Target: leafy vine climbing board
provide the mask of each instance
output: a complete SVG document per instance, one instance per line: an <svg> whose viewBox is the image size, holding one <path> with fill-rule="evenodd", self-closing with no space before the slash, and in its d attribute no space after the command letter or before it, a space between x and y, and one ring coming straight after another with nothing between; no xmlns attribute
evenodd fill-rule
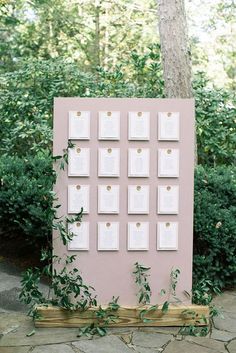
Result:
<svg viewBox="0 0 236 353"><path fill-rule="evenodd" d="M170 282L171 267L179 268L181 273L175 296L188 303L190 299L183 294L191 291L192 277L193 207L194 139L194 101L190 99L152 99L106 98L56 98L54 106L54 155L63 155L69 140L72 144L68 151L68 165L60 173L55 188L60 206L58 216L77 214L83 206L83 221L68 225L75 235L68 246L64 246L54 231L54 250L56 254L78 254L78 259L76 264L86 282L95 288L99 304L107 304L113 296L120 296L119 303L122 306L137 306L137 290L132 273L136 261L151 268L149 282L152 290L151 303L168 300L165 295L160 299L161 289L165 288L167 295Z"/></svg>

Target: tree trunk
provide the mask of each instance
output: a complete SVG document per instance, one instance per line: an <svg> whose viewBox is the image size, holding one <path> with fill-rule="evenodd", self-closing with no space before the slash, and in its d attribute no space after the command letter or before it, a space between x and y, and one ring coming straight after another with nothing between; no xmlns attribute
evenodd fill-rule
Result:
<svg viewBox="0 0 236 353"><path fill-rule="evenodd" d="M190 53L188 47L187 28L187 24L184 6L184 0L157 0L159 13L159 32L160 36L161 50L164 73L164 84L165 96L168 98L187 98L192 97L191 80L191 70Z"/></svg>

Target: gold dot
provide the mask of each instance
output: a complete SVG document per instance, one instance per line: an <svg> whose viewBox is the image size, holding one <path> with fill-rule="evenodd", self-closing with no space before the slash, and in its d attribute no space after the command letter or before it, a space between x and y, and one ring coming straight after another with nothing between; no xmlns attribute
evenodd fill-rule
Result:
<svg viewBox="0 0 236 353"><path fill-rule="evenodd" d="M106 223L106 227L110 227L111 224L108 222Z"/></svg>
<svg viewBox="0 0 236 353"><path fill-rule="evenodd" d="M141 186L137 186L136 188L139 192L141 190Z"/></svg>
<svg viewBox="0 0 236 353"><path fill-rule="evenodd" d="M76 187L77 190L80 190L82 188L80 187L82 186L78 185Z"/></svg>
<svg viewBox="0 0 236 353"><path fill-rule="evenodd" d="M77 148L76 152L77 150L77 153L79 153L81 152L81 148Z"/></svg>
<svg viewBox="0 0 236 353"><path fill-rule="evenodd" d="M141 224L138 222L136 223L136 227L140 227Z"/></svg>
<svg viewBox="0 0 236 353"><path fill-rule="evenodd" d="M113 114L111 112L107 112L107 116L111 116Z"/></svg>
<svg viewBox="0 0 236 353"><path fill-rule="evenodd" d="M81 116L81 112L79 112L81 111L77 112L77 116Z"/></svg>
<svg viewBox="0 0 236 353"><path fill-rule="evenodd" d="M138 153L141 153L143 151L141 150L143 149L139 148L137 150Z"/></svg>
<svg viewBox="0 0 236 353"><path fill-rule="evenodd" d="M138 112L137 114L139 117L142 116L142 112Z"/></svg>
<svg viewBox="0 0 236 353"><path fill-rule="evenodd" d="M110 191L111 190L111 186L107 186L107 190Z"/></svg>
<svg viewBox="0 0 236 353"><path fill-rule="evenodd" d="M170 223L168 221L166 224L166 227L169 227L170 225Z"/></svg>
<svg viewBox="0 0 236 353"><path fill-rule="evenodd" d="M76 226L79 227L81 226L81 223L77 222L79 223L76 223Z"/></svg>
<svg viewBox="0 0 236 353"><path fill-rule="evenodd" d="M171 152L171 149L168 149L167 152L169 154L171 154L172 150Z"/></svg>
<svg viewBox="0 0 236 353"><path fill-rule="evenodd" d="M173 114L170 112L168 112L167 115L169 117Z"/></svg>
<svg viewBox="0 0 236 353"><path fill-rule="evenodd" d="M167 186L167 190L170 191L171 190L171 186Z"/></svg>
<svg viewBox="0 0 236 353"><path fill-rule="evenodd" d="M109 153L113 152L112 151L111 147L110 149L109 147L107 151L109 152L107 153Z"/></svg>

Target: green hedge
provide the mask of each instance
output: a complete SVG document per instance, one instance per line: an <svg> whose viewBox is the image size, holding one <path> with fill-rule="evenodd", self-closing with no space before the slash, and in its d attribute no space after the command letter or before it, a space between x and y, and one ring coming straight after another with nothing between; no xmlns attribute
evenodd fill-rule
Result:
<svg viewBox="0 0 236 353"><path fill-rule="evenodd" d="M200 166L196 168L195 179L195 207L194 230L194 264L193 268L194 282L204 279L209 279L216 286L221 288L235 284L236 258L235 248L236 232L236 168L230 167L204 168ZM53 197L51 190L55 176L52 170L51 156L40 154L34 157L23 158L15 157L0 157L0 174L1 180L0 203L0 215L1 231L4 236L15 239L19 238L33 248L46 244L47 237L51 237L51 231L53 216L51 208Z"/></svg>
<svg viewBox="0 0 236 353"><path fill-rule="evenodd" d="M194 225L194 250L193 273L195 282L204 279L210 279L214 285L220 288L228 286L232 286L236 284L236 279L235 275L236 271L236 181L236 168L223 166L215 168L204 168L200 165L196 170L195 176Z"/></svg>
<svg viewBox="0 0 236 353"><path fill-rule="evenodd" d="M0 158L0 176L1 180L0 197L0 220L2 236L19 241L20 238L26 245L32 246L32 250L46 243L47 237L51 236L52 223L53 217L52 205L53 197L52 188L55 177L52 167L51 157L42 153L35 157L24 157L24 158L4 156Z"/></svg>

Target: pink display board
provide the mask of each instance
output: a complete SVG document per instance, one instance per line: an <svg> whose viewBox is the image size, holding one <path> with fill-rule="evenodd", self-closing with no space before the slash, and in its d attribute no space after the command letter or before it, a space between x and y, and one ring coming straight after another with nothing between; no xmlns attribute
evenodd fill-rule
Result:
<svg viewBox="0 0 236 353"><path fill-rule="evenodd" d="M184 301L188 301L184 295L184 291L191 292L192 280L193 207L194 141L194 100L190 99L91 98L56 98L54 105L54 142L53 147L54 155L62 155L70 139L74 146L69 153L69 163L64 171L60 171L55 190L60 205L59 216L76 214L82 203L85 213L81 224L77 223L71 226L71 230L77 234L68 246L64 246L54 232L54 248L56 255L77 254L78 258L76 264L86 282L95 288L99 304L107 304L114 295L120 297L119 303L124 306L137 306L137 290L132 273L136 262L151 268L149 281L152 289L152 303L162 302L165 298L160 299L160 290L164 288L168 291L170 284L170 273L172 268L180 268L181 274L177 289L177 296Z"/></svg>

